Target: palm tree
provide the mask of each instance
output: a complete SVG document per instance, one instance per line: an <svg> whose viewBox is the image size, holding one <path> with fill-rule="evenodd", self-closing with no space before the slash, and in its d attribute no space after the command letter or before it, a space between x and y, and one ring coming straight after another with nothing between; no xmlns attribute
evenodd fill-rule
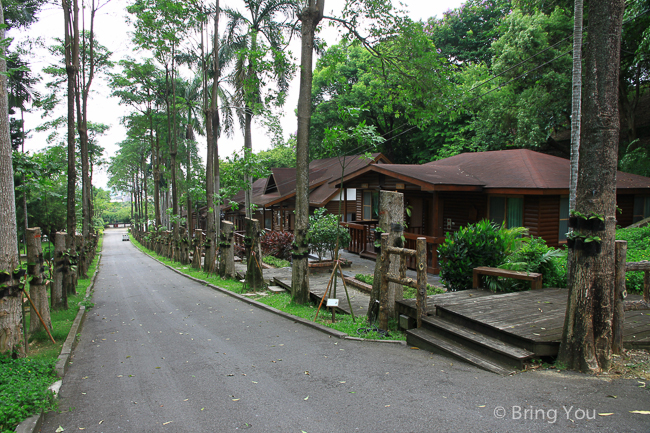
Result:
<svg viewBox="0 0 650 433"><path fill-rule="evenodd" d="M276 17L283 17L287 20L292 20L296 4L295 0L244 0L247 14L228 8L222 10L229 19L226 29L226 42L230 50L236 54L236 61L231 80L236 89L237 102L244 110L244 147L252 151L252 141L251 128L253 117L267 109L267 101L272 100L278 107L284 103L284 95L295 70L290 60L285 54L284 47L285 43L284 34L293 30L288 21L276 21ZM245 197L246 217L252 218L251 203L252 177L248 176ZM265 84L271 84L272 80L275 90L264 89Z"/></svg>

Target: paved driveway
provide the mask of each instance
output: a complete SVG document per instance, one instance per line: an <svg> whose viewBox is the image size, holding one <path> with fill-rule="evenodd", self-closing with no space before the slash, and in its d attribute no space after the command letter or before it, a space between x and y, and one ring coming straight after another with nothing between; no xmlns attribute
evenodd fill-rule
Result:
<svg viewBox="0 0 650 433"><path fill-rule="evenodd" d="M61 426L68 432L229 432L247 429L252 432L419 432L600 431L650 431L650 415L629 414L629 410L650 410L650 390L639 387L637 381L609 381L570 373L540 372L501 377L450 359L399 345L340 340L254 307L178 275L136 250L129 242L121 242L122 229L105 232L104 249L93 301L72 363L61 387L60 413L49 413L41 431L51 433ZM597 413L614 413L603 417Z"/></svg>

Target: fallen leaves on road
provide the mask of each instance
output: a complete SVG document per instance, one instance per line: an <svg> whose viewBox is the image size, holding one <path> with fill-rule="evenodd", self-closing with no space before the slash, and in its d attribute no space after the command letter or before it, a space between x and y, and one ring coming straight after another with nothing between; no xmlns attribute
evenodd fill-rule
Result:
<svg viewBox="0 0 650 433"><path fill-rule="evenodd" d="M631 413L637 414L650 415L650 411L646 410L635 410L633 411L628 411Z"/></svg>

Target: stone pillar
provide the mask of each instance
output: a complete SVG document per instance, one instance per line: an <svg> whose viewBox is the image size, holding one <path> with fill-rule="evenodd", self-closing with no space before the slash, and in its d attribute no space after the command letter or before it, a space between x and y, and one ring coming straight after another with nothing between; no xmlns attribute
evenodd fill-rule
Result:
<svg viewBox="0 0 650 433"><path fill-rule="evenodd" d="M221 221L220 248L220 256L219 275L223 277L234 278L235 276L234 249L234 223L227 221Z"/></svg>

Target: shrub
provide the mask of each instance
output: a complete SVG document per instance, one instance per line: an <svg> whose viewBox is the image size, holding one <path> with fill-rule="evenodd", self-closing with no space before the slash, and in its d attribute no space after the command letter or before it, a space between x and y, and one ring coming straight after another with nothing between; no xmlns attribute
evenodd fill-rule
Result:
<svg viewBox="0 0 650 433"><path fill-rule="evenodd" d="M288 261L291 259L292 249L292 245L294 238L293 233L285 231L271 231L265 233L261 240L261 246L263 255L269 255L279 259Z"/></svg>
<svg viewBox="0 0 650 433"><path fill-rule="evenodd" d="M292 263L286 260L280 259L270 255L266 255L262 259L264 263L271 265L277 268L290 267Z"/></svg>
<svg viewBox="0 0 650 433"><path fill-rule="evenodd" d="M309 217L309 226L308 239L310 251L317 254L321 262L325 254L329 253L333 259L336 256L337 248L347 248L351 239L349 231L340 225L337 216L333 214L324 215L328 211L324 208L320 208L315 211L314 215Z"/></svg>
<svg viewBox="0 0 650 433"><path fill-rule="evenodd" d="M23 358L14 360L7 357L0 357L0 408L0 432L13 431L16 425L37 412L41 409L50 409L54 403L54 397L52 392L48 390L49 386L56 381L56 375L54 369L55 360Z"/></svg>
<svg viewBox="0 0 650 433"><path fill-rule="evenodd" d="M450 291L466 290L472 287L473 268L480 266L497 267L503 260L504 256L516 248L521 241L519 237L527 229L520 227L507 230L504 225L500 227L488 220L483 220L477 223L466 226L453 233L448 233L444 243L438 247L438 251L440 263L440 277Z"/></svg>
<svg viewBox="0 0 650 433"><path fill-rule="evenodd" d="M650 226L645 226L647 227L619 229L616 232L616 240L625 240L628 242L626 262L635 262L645 260L650 260ZM644 272L639 271L633 272L626 272L626 288L628 292L639 294L643 293L643 276Z"/></svg>

